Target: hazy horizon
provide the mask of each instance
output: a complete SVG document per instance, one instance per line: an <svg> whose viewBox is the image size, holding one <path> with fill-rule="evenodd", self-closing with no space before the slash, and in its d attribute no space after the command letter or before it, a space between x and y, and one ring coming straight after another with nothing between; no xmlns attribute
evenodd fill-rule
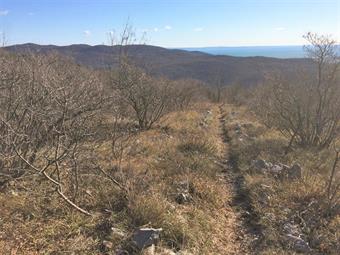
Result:
<svg viewBox="0 0 340 255"><path fill-rule="evenodd" d="M204 45L192 46L188 45L178 46L169 47L155 44L147 43L135 43L130 45L146 45L165 48L170 49L184 49L205 48L219 48L223 47L228 48L236 48L257 47L302 47L305 45L303 44L288 44L266 45L211 45L213 46L209 45L208 46ZM50 43L46 44L42 43L38 43L30 41L26 41L28 42L16 43L9 43L5 45L7 46L11 46L27 44L35 44L45 46L51 45L63 47L64 46L78 45L99 46L103 45L106 46L111 46L107 43L92 44L86 43L81 43L83 42L76 43L64 44Z"/></svg>

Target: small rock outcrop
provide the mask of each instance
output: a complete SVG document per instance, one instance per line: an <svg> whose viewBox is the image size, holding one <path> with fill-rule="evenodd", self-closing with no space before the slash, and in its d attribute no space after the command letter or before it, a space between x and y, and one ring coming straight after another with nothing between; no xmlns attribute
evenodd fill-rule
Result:
<svg viewBox="0 0 340 255"><path fill-rule="evenodd" d="M311 249L308 243L303 238L301 231L298 226L291 223L286 223L283 227L283 229L285 234L285 238L287 242L288 247L295 251L299 253L308 253L312 250Z"/></svg>
<svg viewBox="0 0 340 255"><path fill-rule="evenodd" d="M290 166L280 163L273 164L262 159L258 159L252 161L250 169L264 174L269 174L274 176L280 179L291 179L289 180L297 179L301 178L302 174L302 169L300 165L299 164L295 164L291 166Z"/></svg>
<svg viewBox="0 0 340 255"><path fill-rule="evenodd" d="M270 167L266 161L262 159L256 159L258 160L253 160L251 166L253 168L255 168L255 170L260 171L262 171L268 169Z"/></svg>
<svg viewBox="0 0 340 255"><path fill-rule="evenodd" d="M132 240L135 245L141 250L145 248L153 245L156 244L159 239L160 234L162 231L161 227L157 229L153 228L139 228L133 235Z"/></svg>

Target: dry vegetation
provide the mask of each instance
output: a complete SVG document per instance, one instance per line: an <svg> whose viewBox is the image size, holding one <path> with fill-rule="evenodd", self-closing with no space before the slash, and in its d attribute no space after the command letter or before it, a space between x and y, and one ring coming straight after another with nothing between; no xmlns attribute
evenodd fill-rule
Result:
<svg viewBox="0 0 340 255"><path fill-rule="evenodd" d="M256 117L244 107L228 106L226 121L228 129L228 134L231 140L231 156L244 178L244 190L250 198L250 202L262 228L263 240L258 248L260 254L292 254L298 250L293 243L287 236L289 229L296 229L297 234L307 242L312 249L306 253L317 254L336 254L339 249L339 229L340 225L339 212L339 192L337 188L339 184L339 178L337 174L336 181L332 185L332 198L329 197L329 193L327 189L333 167L335 154L332 148L320 151L315 149L296 149L285 154L285 149L289 140L278 131L267 127L257 121ZM269 172L263 172L252 163L259 158L268 162L281 163L288 165L299 163L303 169L301 179L282 179Z"/></svg>
<svg viewBox="0 0 340 255"><path fill-rule="evenodd" d="M312 73L297 71L296 77L277 77L269 79L267 83L251 91L232 87L227 89L228 97L232 97L233 106L226 106L226 131L230 141L230 158L236 171L240 173L243 178L242 183L243 187L242 191L249 200L250 208L253 213L252 218L262 227L262 242L257 248L260 254L292 254L296 253L319 254L339 254L340 232L339 204L340 200L339 143L339 106L340 100L338 58L336 53L335 42L328 37L320 36L313 34L307 34L306 39L312 44L307 48L309 54L316 63L316 70ZM285 169L294 169L294 171L284 173Z"/></svg>
<svg viewBox="0 0 340 255"><path fill-rule="evenodd" d="M144 226L163 229L160 242L157 247L158 252L180 251L195 254L224 253L238 250L236 238L236 218L232 209L224 205L231 195L225 188L224 179L218 176L221 168L217 163L221 158L223 149L219 135L218 107L198 103L188 108L197 86L179 88L180 81L170 87L170 82L153 79L134 67L124 65L121 73L101 79L97 72L92 72L58 56L16 55L1 52L1 109L1 233L0 249L2 254L62 254L66 253L81 254L111 253L119 250L130 254L141 253L130 240L135 230Z"/></svg>
<svg viewBox="0 0 340 255"><path fill-rule="evenodd" d="M142 226L159 227L163 228L161 243L156 247L160 253L164 247L196 254L210 254L214 252L222 254L238 250L235 234L235 217L231 208L226 208L225 204L230 198L224 182L218 175L220 168L216 163L220 158L223 147L219 139L218 112L217 107L206 106L202 105L194 110L172 113L166 116L160 127L133 135L124 152L125 156L120 165L120 169L113 169L112 145L109 139L99 144L87 142L86 147L94 147L91 155L86 155L85 161L94 161L124 185L124 190L120 189L107 176L94 172L89 168L85 171L79 171L78 181L80 186L78 204L93 215L89 217L80 213L72 207L67 207L48 182L38 176L26 176L8 181L1 194L1 253L17 252L26 254L30 252L35 253L81 253L90 254L100 252L105 253L120 248L135 253L129 239L134 230ZM180 201L182 192L188 196L187 200ZM120 230L123 234L112 232L112 227ZM102 124L112 125L112 118ZM212 109L212 114L206 113ZM110 246L104 246L109 242Z"/></svg>
<svg viewBox="0 0 340 255"><path fill-rule="evenodd" d="M339 87L338 60L333 48L335 41L309 33L306 38L314 45L309 50L317 64L317 70L292 79L268 79L268 83L253 90L234 85L224 89L220 83L213 89L203 88L198 82L190 80L173 81L149 76L145 71L135 66L123 51L117 70L108 71L93 71L75 64L70 60L56 55L14 54L0 50L0 254L229 254L292 254L300 252L312 254L337 254L340 248L339 187ZM152 252L149 247L138 248L133 241L136 230L146 227L162 229L159 241ZM119 44L124 45L130 42L128 38Z"/></svg>

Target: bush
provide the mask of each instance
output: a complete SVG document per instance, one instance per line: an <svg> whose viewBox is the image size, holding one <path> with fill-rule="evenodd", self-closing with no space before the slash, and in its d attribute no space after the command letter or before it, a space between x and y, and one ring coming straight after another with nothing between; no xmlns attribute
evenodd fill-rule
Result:
<svg viewBox="0 0 340 255"><path fill-rule="evenodd" d="M140 129L150 129L154 123L171 110L172 100L172 93L173 93L170 82L164 79L157 78L152 78L145 73L142 69L135 67L126 60L122 62L117 74L114 78L113 82L114 88L117 92L120 98L120 102L128 106L132 111L135 119L138 123Z"/></svg>
<svg viewBox="0 0 340 255"><path fill-rule="evenodd" d="M312 59L314 63L312 72L303 72L295 75L289 78L273 77L263 86L259 88L255 94L255 99L252 107L268 126L274 126L290 139L288 147L289 149L294 143L304 147L316 147L323 148L329 146L339 133L340 109L340 103L339 68L339 58L336 52L336 42L328 37L309 33L304 37L312 44L306 48L307 53Z"/></svg>

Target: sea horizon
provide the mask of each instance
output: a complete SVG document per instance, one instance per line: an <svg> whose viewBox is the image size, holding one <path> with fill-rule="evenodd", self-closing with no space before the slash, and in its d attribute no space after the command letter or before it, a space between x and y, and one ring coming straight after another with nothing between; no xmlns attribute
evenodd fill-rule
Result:
<svg viewBox="0 0 340 255"><path fill-rule="evenodd" d="M176 48L179 49L189 51L198 51L214 55L226 55L238 57L263 57L286 58L302 58L306 57L306 53L303 48L303 45L283 45L279 46L227 46L205 47L190 47Z"/></svg>

